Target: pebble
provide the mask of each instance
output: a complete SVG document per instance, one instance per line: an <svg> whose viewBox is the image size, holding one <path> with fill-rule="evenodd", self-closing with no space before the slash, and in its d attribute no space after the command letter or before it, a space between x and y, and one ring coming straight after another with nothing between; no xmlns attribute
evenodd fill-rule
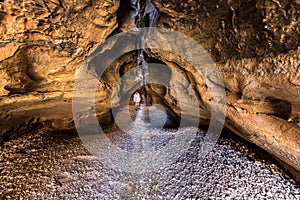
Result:
<svg viewBox="0 0 300 200"><path fill-rule="evenodd" d="M267 160L257 158L255 151L237 139L224 137L219 140L214 149L201 159L195 159L201 150L201 139L205 133L199 132L199 139L191 143L191 147L173 163L166 167L162 167L156 172L137 174L117 171L106 166L89 154L82 144L80 139L76 134L64 133L37 132L21 136L17 138L4 143L0 148L0 199L299 199L300 190L296 182L287 175L278 165ZM157 140L163 139L159 136Z"/></svg>

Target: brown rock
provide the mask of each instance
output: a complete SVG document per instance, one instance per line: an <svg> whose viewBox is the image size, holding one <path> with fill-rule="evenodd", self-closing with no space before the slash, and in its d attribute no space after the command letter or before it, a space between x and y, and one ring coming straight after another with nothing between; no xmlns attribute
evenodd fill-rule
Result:
<svg viewBox="0 0 300 200"><path fill-rule="evenodd" d="M207 1L183 3L152 0L160 13L158 27L171 28L192 37L210 53L223 77L227 96L227 117L226 126L239 135L262 147L279 160L300 180L300 127L291 120L300 115L300 20L300 1L256 1L252 0L230 1ZM104 41L119 26L117 21L119 2L103 0L97 1L84 0L80 1L47 1L39 0L33 1L25 0L13 2L9 1L0 2L0 106L0 141L38 128L61 130L74 129L72 110L72 95L76 70L82 66L84 58L98 45ZM149 61L158 61L167 65L170 69L170 81L177 81L178 86L173 92L162 86L152 85L146 88L149 93L149 101L163 105L169 113L175 117L180 116L180 110L175 93L185 96L183 103L188 106L196 100L191 97L191 91L195 91L201 112L201 123L208 123L210 116L210 108L218 105L212 105L206 83L195 71L191 65L176 55L156 49L146 51ZM96 95L97 99L96 103L97 117L101 123L111 123L110 100L113 91L121 75L136 66L136 55L134 53L125 55L113 63L99 82ZM131 83L127 82L118 89L124 93L132 94ZM185 84L178 74L182 74L188 79L190 84ZM184 41L174 41L178 47L183 47ZM80 116L83 122L90 121L84 116ZM86 107L82 110L88 111L92 108ZM197 56L195 51L190 57ZM153 73L160 74L154 70Z"/></svg>

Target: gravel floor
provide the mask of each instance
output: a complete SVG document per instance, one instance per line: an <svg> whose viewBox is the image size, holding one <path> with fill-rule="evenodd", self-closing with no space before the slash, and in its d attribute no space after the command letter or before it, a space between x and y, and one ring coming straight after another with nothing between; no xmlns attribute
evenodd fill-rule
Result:
<svg viewBox="0 0 300 200"><path fill-rule="evenodd" d="M176 162L155 172L140 174L120 172L105 166L85 149L79 137L74 133L60 133L39 132L24 135L4 143L0 148L0 199L300 199L300 190L296 183L275 164L271 160L267 161L256 154L257 150L249 147L244 142L232 135L221 137L213 150L203 160L196 159L200 149L200 142L203 137L204 133L200 131L187 151L178 158Z"/></svg>

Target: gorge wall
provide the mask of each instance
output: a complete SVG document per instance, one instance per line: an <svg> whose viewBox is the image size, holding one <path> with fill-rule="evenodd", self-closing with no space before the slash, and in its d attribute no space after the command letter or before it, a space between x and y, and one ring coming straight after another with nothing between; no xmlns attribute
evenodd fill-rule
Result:
<svg viewBox="0 0 300 200"><path fill-rule="evenodd" d="M241 0L237 1L225 0L190 1L170 0L152 0L160 15L157 27L177 30L196 40L210 53L223 77L226 90L226 107L227 111L226 126L237 134L263 148L276 158L299 180L300 176L300 129L299 124L300 100L300 0L270 0ZM48 1L38 0L34 1L26 0L21 1L4 0L0 2L0 110L0 141L11 138L17 135L41 128L47 130L74 130L72 110L72 95L76 70L81 67L85 58L100 44L111 35L120 31L126 31L125 23L131 23L126 18L126 9L119 9L120 1L96 0L54 0ZM101 123L111 123L110 100L112 89L122 74L136 64L136 55L132 53L123 56L114 62L99 84L96 95L97 116ZM199 105L202 112L201 120L204 124L209 120L210 100L206 97L201 78L196 76L189 65L173 54L157 50L147 50L148 60L158 61L187 76L199 95ZM162 104L175 114L180 111L174 103L175 99L162 88L152 85L153 102ZM122 0L121 5L129 2ZM118 18L121 13L122 19Z"/></svg>

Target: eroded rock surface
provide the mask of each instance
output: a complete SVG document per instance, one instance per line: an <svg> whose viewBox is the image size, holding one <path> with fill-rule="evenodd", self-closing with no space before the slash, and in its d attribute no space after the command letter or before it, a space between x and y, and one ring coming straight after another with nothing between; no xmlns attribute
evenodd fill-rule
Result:
<svg viewBox="0 0 300 200"><path fill-rule="evenodd" d="M219 0L201 1L153 0L153 3L160 12L160 16L157 26L176 30L191 37L201 44L211 55L223 77L226 90L226 99L227 117L226 126L239 135L260 146L276 157L293 173L296 178L300 180L300 129L298 125L300 109L300 2L296 0L291 1L277 0L255 0L229 1ZM117 20L120 2L103 0L61 1L32 1L26 0L18 2L5 0L0 2L0 108L1 114L0 141L37 128L52 129L74 129L72 110L72 94L76 69L81 67L85 57L117 29L123 27L122 20ZM203 112L201 122L205 123L209 120L211 103L200 76L194 73L192 67L177 56L158 50L147 50L148 60L158 61L187 76L193 88L198 94L200 108ZM135 54L128 54L117 60L99 83L96 95L99 121L103 123L111 123L110 106L110 96L117 81L123 73L135 66ZM156 86L148 86L153 97L152 102L162 104L175 114L180 112L173 95L163 88ZM187 90L177 89L184 94Z"/></svg>
<svg viewBox="0 0 300 200"><path fill-rule="evenodd" d="M0 82L1 108L1 119L2 123L0 136L1 140L5 137L10 137L21 132L25 132L34 127L42 127L58 129L73 129L71 103L71 94L73 87L75 72L82 64L83 59L94 46L100 43L118 27L116 13L119 7L119 1L91 1L87 0L79 1L44 1L22 1L18 2L10 1L4 1L0 2L0 18L1 22L0 31L0 70L1 78Z"/></svg>

